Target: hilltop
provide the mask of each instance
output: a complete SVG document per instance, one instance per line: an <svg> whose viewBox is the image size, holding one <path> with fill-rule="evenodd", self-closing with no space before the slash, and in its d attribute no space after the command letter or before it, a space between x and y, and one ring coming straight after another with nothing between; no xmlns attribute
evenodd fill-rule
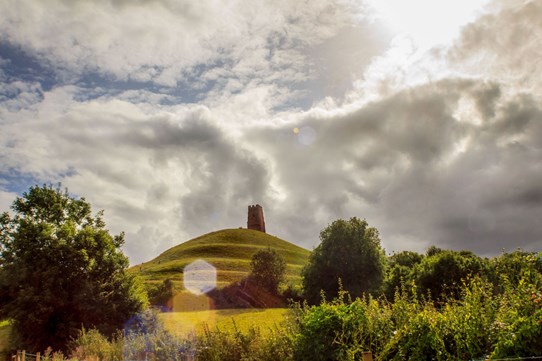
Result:
<svg viewBox="0 0 542 361"><path fill-rule="evenodd" d="M251 257L259 250L269 248L276 250L285 260L287 264L286 277L286 282L296 284L300 282L300 275L302 267L306 264L310 251L274 236L259 231L248 229L226 229L209 233L183 243L164 252L152 260L131 268L130 271L136 273L148 284L158 283L168 278L174 281L177 288L182 288L184 267L197 259L202 259L217 268L217 287L223 287L241 280L249 275Z"/></svg>

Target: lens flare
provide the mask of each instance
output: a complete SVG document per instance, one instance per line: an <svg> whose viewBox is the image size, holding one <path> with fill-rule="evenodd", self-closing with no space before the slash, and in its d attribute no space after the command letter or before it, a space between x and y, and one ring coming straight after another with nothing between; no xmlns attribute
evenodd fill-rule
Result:
<svg viewBox="0 0 542 361"><path fill-rule="evenodd" d="M198 259L185 267L183 273L183 278L184 288L195 295L202 295L212 290L216 287L217 279L217 273L216 268L207 262L201 259Z"/></svg>
<svg viewBox="0 0 542 361"><path fill-rule="evenodd" d="M317 136L317 134L315 129L309 126L305 126L301 128L297 131L298 142L301 144L305 146L311 145L316 140Z"/></svg>

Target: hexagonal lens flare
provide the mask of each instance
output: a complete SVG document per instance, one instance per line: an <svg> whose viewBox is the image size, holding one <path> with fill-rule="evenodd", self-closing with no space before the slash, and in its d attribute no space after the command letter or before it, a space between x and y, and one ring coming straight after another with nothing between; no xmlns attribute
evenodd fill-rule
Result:
<svg viewBox="0 0 542 361"><path fill-rule="evenodd" d="M185 289L196 295L204 294L216 288L217 276L216 268L207 262L201 259L198 259L185 267L183 272L184 284Z"/></svg>

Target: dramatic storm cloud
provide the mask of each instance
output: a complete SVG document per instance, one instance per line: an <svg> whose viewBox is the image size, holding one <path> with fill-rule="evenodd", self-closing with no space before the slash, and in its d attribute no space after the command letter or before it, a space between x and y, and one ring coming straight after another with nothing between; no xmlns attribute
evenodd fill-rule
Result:
<svg viewBox="0 0 542 361"><path fill-rule="evenodd" d="M0 3L0 207L7 211L12 200L35 183L61 183L73 193L87 198L95 209L104 209L108 227L114 232L127 231L125 250L134 264L147 260L174 245L216 229L246 226L247 204L263 204L268 232L308 248L318 245L318 232L334 219L360 216L379 229L385 249L424 251L430 244L453 249L469 249L486 256L519 247L529 250L542 250L542 86L542 3L522 0L482 0L438 6L433 1L415 0L407 6L403 1L237 1L226 4L216 1L40 1L20 0Z"/></svg>

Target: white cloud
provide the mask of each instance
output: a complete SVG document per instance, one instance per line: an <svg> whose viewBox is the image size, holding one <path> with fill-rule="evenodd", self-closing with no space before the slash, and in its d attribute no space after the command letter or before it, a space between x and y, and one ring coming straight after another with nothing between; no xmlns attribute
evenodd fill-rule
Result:
<svg viewBox="0 0 542 361"><path fill-rule="evenodd" d="M102 2L96 3L53 1L46 3L25 0L1 2L0 7L0 28L3 40L20 46L28 52L37 55L64 76L80 76L88 72L95 72L121 80L151 81L170 87L182 82L195 66L213 67L218 64L230 63L230 75L245 84L247 77L271 81L285 77L278 74L289 76L306 72L303 68L303 50L335 35L340 28L352 22L356 8L343 1L313 1L310 7L298 2L284 1L241 1L226 3L210 0L202 1Z"/></svg>
<svg viewBox="0 0 542 361"><path fill-rule="evenodd" d="M317 140L307 146L300 145L290 127L264 128L249 137L254 148L269 156L278 187L288 193L267 211L278 215L278 224L286 239L296 240L308 246L315 243L318 228L338 217L361 216L380 229L388 249L405 249L400 239L421 252L429 243L456 249L464 248L487 254L517 247L532 249L540 245L540 227L536 227L536 216L542 209L542 196L537 185L542 177L540 157L542 110L531 97L501 98L494 84L480 84L475 81L447 80L401 92L387 99L376 102L350 113L316 117L308 115L299 119L295 127L301 129L310 125L318 135ZM475 124L456 118L460 100L470 98L482 122Z"/></svg>
<svg viewBox="0 0 542 361"><path fill-rule="evenodd" d="M17 80L18 81L0 83L0 103L2 107L10 111L15 111L30 107L40 101L42 90L40 84L36 82L29 83Z"/></svg>
<svg viewBox="0 0 542 361"><path fill-rule="evenodd" d="M134 263L146 260L167 248L205 232L245 225L247 204L263 204L269 232L310 248L318 242L318 232L337 217L359 216L380 229L387 250L422 249L430 244L494 254L504 247L540 248L541 230L535 217L541 212L542 198L540 191L542 122L539 42L542 13L537 2L500 2L463 29L455 42L423 49L413 36L390 37L379 22L373 22L362 5L340 1L292 2L169 2L164 0L108 3L8 1L0 4L0 39L18 45L57 73L57 84L50 88L14 77L0 84L0 176L16 173L43 182L61 182L73 192L89 199L95 210L104 209L109 228L114 232L127 231L126 250ZM78 81L94 71L111 78L155 83L147 88L83 84ZM11 202L13 182L5 179L0 185L0 206ZM462 24L471 17L470 13L453 24ZM441 12L430 23L442 18Z"/></svg>
<svg viewBox="0 0 542 361"><path fill-rule="evenodd" d="M542 32L542 4L538 1L512 1L508 2L502 2L500 7L492 13L486 15L464 28L458 41L449 52L449 57L457 69L468 76L494 80L507 84L510 90L514 92L523 92L542 96L541 76L542 72Z"/></svg>

